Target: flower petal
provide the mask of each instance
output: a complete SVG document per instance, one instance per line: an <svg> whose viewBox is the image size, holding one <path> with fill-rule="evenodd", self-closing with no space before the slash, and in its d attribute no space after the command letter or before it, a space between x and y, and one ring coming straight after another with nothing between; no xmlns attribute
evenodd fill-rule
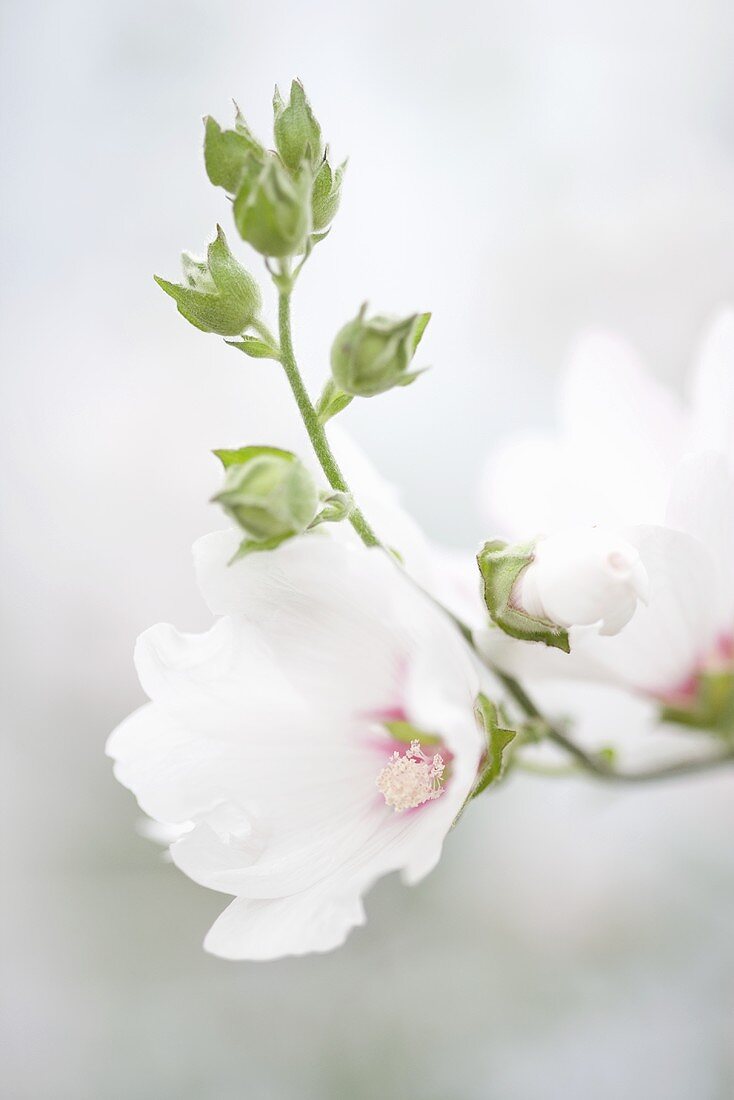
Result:
<svg viewBox="0 0 734 1100"><path fill-rule="evenodd" d="M696 449L717 450L726 456L730 466L734 470L734 308L728 306L715 316L703 338L696 365L691 380L691 398L693 409L693 418L691 446Z"/></svg>
<svg viewBox="0 0 734 1100"><path fill-rule="evenodd" d="M734 480L722 453L707 451L686 456L676 471L666 516L666 525L696 536L711 553L717 565L716 598L717 617L722 629L730 632L734 627ZM734 357L731 366L734 372Z"/></svg>
<svg viewBox="0 0 734 1100"><path fill-rule="evenodd" d="M134 712L119 725L108 738L105 752L115 760L114 773L120 783L134 792L142 809L151 817L163 823L186 822L216 806L222 799L220 776L225 769L222 747L182 727L150 702Z"/></svg>
<svg viewBox="0 0 734 1100"><path fill-rule="evenodd" d="M360 895L332 896L319 887L284 898L269 900L256 900L236 897L214 923L204 940L205 949L215 955L232 960L266 961L287 956L329 951L343 944L351 929L364 923L365 915Z"/></svg>
<svg viewBox="0 0 734 1100"><path fill-rule="evenodd" d="M595 522L626 523L658 521L662 519L669 483L670 470L682 452L685 436L685 423L682 409L672 394L649 375L635 351L622 340L606 333L589 333L577 341L565 376L561 404L561 420L564 440L579 466L584 469L587 483L593 485L601 496L605 514L597 516Z"/></svg>

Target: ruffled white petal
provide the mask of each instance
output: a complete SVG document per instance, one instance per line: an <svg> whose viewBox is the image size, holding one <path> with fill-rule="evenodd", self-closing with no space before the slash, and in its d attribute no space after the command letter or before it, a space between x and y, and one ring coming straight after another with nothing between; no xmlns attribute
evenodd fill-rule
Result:
<svg viewBox="0 0 734 1100"><path fill-rule="evenodd" d="M226 769L225 753L222 747L181 726L153 704L146 704L124 720L108 738L105 752L115 760L114 773L119 782L134 792L142 809L151 817L163 823L186 822L214 808L222 799L221 776Z"/></svg>
<svg viewBox="0 0 734 1100"><path fill-rule="evenodd" d="M235 898L214 923L204 940L204 948L214 955L231 960L265 961L287 956L329 951L343 944L350 931L365 922L364 909L359 894L337 896L315 888L286 898L259 900Z"/></svg>

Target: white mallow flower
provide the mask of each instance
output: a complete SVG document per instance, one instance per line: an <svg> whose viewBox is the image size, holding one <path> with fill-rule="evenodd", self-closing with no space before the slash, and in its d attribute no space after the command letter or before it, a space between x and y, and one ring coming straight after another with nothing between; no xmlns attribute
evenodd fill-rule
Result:
<svg viewBox="0 0 734 1100"><path fill-rule="evenodd" d="M489 461L483 491L485 518L513 539L533 530L600 524L618 530L638 551L649 580L648 606L639 606L628 624L613 638L602 638L594 629L571 627L571 655L551 651L543 646L513 641L496 631L481 634L481 641L505 669L526 677L580 677L604 680L664 703L693 706L707 673L734 672L734 329L734 309L727 308L714 318L704 335L687 386L688 400L684 403L649 376L634 351L616 337L595 333L579 340L562 384L559 432L554 436L528 436L507 442Z"/></svg>
<svg viewBox="0 0 734 1100"><path fill-rule="evenodd" d="M599 625L599 634L615 635L630 621L640 600L646 602L649 589L647 573L636 548L615 533L596 528L589 528L556 533L539 539L533 549L533 561L521 572L513 591L513 603L534 617L547 620L562 627Z"/></svg>
<svg viewBox="0 0 734 1100"><path fill-rule="evenodd" d="M364 917L362 895L380 876L399 869L407 883L417 882L437 864L445 836L475 782L484 745L472 711L480 685L476 662L451 623L382 552L348 545L317 532L227 565L240 539L235 531L221 531L200 540L194 550L199 583L211 610L222 618L204 635L181 634L167 624L153 627L139 638L134 659L148 702L120 725L107 742L117 778L134 792L144 812L161 824L189 827L170 847L172 861L196 882L235 897L207 934L204 947L215 954L234 959L267 959L335 948Z"/></svg>
<svg viewBox="0 0 734 1100"><path fill-rule="evenodd" d="M477 643L505 670L522 678L561 677L592 679L610 683L671 706L695 706L701 678L711 673L734 672L734 482L721 455L701 453L685 460L678 469L668 505L666 526L638 526L622 530L621 536L637 553L648 582L646 605L638 605L630 620L614 637L602 637L594 627L572 626L569 631L571 654L558 653L542 645L511 639L496 629L476 633ZM633 565L640 584L643 574Z"/></svg>

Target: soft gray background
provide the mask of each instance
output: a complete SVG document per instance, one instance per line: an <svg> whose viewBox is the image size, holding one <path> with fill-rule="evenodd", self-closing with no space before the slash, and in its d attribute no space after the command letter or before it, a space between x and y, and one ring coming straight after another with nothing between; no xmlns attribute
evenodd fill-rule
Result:
<svg viewBox="0 0 734 1100"><path fill-rule="evenodd" d="M575 2L176 0L114 3L3 0L1 73L4 387L2 403L4 726L2 986L7 1054L1 1091L10 1100L340 1100L345 1097L516 1100L726 1100L734 1093L733 880L734 782L730 776L620 794L577 783L518 780L468 815L435 875L413 892L383 882L369 901L369 923L336 955L262 965L228 964L203 955L200 939L224 900L187 882L134 829L137 807L114 782L102 753L106 732L142 698L130 662L135 633L161 619L195 630L208 624L190 569L189 543L220 520L206 502L218 479L208 448L270 438L289 406L275 366L251 362L186 326L152 283L151 272L175 275L180 248L202 249L218 219L229 225L226 201L205 180L200 153L202 114L228 119L231 95L265 134L273 83L301 74L337 156L351 155L342 212L299 287L296 340L312 387L322 378L331 335L366 296L381 310L434 309L421 357L435 368L414 387L352 409L344 418L432 535L465 546L481 536L474 503L477 468L494 441L517 426L551 423L553 391L567 344L577 328L602 322L639 343L657 374L679 387L702 321L734 292L734 12L728 0ZM603 696L594 706L593 727L611 736L629 723L621 701Z"/></svg>

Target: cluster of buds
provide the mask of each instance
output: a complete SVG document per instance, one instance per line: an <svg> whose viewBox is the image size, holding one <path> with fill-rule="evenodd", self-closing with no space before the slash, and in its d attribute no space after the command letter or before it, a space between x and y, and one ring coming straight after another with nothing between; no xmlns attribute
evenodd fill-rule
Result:
<svg viewBox="0 0 734 1100"><path fill-rule="evenodd" d="M345 165L334 168L322 139L321 129L300 82L294 79L287 104L276 89L273 102L275 150L269 150L255 138L238 108L233 129L223 130L211 116L205 120L205 165L210 182L221 187L232 197L235 223L242 238L265 257L280 259L305 253L327 230L337 211Z"/></svg>

